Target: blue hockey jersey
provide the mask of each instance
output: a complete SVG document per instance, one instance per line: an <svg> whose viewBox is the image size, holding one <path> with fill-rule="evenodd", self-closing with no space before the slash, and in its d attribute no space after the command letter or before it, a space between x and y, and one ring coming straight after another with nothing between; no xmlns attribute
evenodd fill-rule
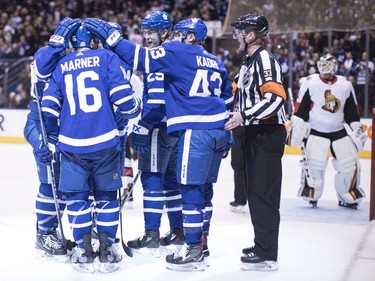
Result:
<svg viewBox="0 0 375 281"><path fill-rule="evenodd" d="M231 82L228 74L221 60L204 50L201 46L185 44L177 41L168 42L156 48L150 49L139 46L127 40L121 40L114 50L125 62L131 65L136 69L143 71L146 75L150 73L160 72L164 73L165 83L165 101L166 107L168 132L170 132L187 129L210 129L223 128L227 118L226 110L231 108L233 100L231 89Z"/></svg>
<svg viewBox="0 0 375 281"><path fill-rule="evenodd" d="M114 146L119 140L119 134L112 105L116 105L121 112L130 118L136 117L139 113L140 107L126 78L126 66L114 52L103 49L92 50L84 49L85 50L70 53L60 60L52 74L51 80L43 93L42 106L43 117L48 135L59 135L59 149L75 153L88 153ZM60 123L58 127L58 118Z"/></svg>
<svg viewBox="0 0 375 281"><path fill-rule="evenodd" d="M157 72L155 73L149 73L144 75L144 91L142 99L143 103L142 114L142 119L153 125L153 127L166 127L166 119L165 96L164 77L164 73Z"/></svg>
<svg viewBox="0 0 375 281"><path fill-rule="evenodd" d="M55 48L48 45L46 46L41 48L35 53L33 62L35 70L35 73L38 80L39 81L47 82L49 80L52 73L60 59L64 57L64 53L62 52L66 49L64 48Z"/></svg>

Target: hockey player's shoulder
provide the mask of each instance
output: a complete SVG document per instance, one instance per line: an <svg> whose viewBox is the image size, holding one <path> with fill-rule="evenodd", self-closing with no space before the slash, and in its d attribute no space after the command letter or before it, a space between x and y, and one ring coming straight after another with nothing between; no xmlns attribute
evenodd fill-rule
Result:
<svg viewBox="0 0 375 281"><path fill-rule="evenodd" d="M347 84L351 84L351 82L345 77L341 75L336 75L337 81L338 83Z"/></svg>
<svg viewBox="0 0 375 281"><path fill-rule="evenodd" d="M315 73L313 74L312 74L302 78L302 79L304 78L303 82L308 83L314 83L318 81L320 81L319 74Z"/></svg>

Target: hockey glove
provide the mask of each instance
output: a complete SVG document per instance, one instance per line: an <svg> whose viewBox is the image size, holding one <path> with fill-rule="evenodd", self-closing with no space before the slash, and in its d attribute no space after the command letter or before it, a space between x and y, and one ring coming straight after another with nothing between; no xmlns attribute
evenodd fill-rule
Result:
<svg viewBox="0 0 375 281"><path fill-rule="evenodd" d="M348 134L352 140L355 145L357 149L357 151L359 151L363 150L367 137L365 133L363 131L360 123L358 122L353 122L350 124L350 128L345 122L344 126Z"/></svg>
<svg viewBox="0 0 375 281"><path fill-rule="evenodd" d="M288 134L287 145L291 147L296 147L301 145L303 140L307 138L310 134L311 128L311 124L307 122L306 122L301 118L295 115L291 115L291 128Z"/></svg>
<svg viewBox="0 0 375 281"><path fill-rule="evenodd" d="M230 149L233 147L234 143L234 139L232 135L233 134L231 134L227 144L224 149L223 155L222 157L223 159L227 157L229 154Z"/></svg>
<svg viewBox="0 0 375 281"><path fill-rule="evenodd" d="M147 122L143 120L139 120L137 124L133 124L133 128L131 136L132 139L131 142L134 150L140 152L148 152L150 149L151 142L151 138L150 134L153 127L152 124Z"/></svg>
<svg viewBox="0 0 375 281"><path fill-rule="evenodd" d="M53 156L50 150L46 147L42 141L40 141L40 143L37 149L34 150L34 153L37 158L43 163L49 163L52 161L53 157Z"/></svg>
<svg viewBox="0 0 375 281"><path fill-rule="evenodd" d="M49 135L47 139L48 141L48 149L53 153L54 153L58 152L57 145L58 141L58 137L56 136L50 135L50 137Z"/></svg>
<svg viewBox="0 0 375 281"><path fill-rule="evenodd" d="M125 105L126 110L121 104L121 107L119 107L120 111L124 116L124 117L128 119L132 119L136 117L140 114L142 108L141 105L142 103L139 97L133 97L132 102L132 106L129 110L128 105ZM125 110L127 111L124 111Z"/></svg>
<svg viewBox="0 0 375 281"><path fill-rule="evenodd" d="M102 41L103 45L107 44L108 46L112 48L116 46L122 39L122 37L120 31L115 28L114 26L103 20L98 19L94 18L87 18L84 23L84 27L91 32L94 36L98 38Z"/></svg>
<svg viewBox="0 0 375 281"><path fill-rule="evenodd" d="M115 116L116 122L117 125L119 130L122 130L127 127L129 120L121 111L117 108L115 112Z"/></svg>
<svg viewBox="0 0 375 281"><path fill-rule="evenodd" d="M53 47L56 48L62 47L64 48L68 48L69 46L69 40L79 27L80 27L81 23L80 19L72 19L68 17L65 18L60 22L56 29L54 33L50 38L48 44Z"/></svg>

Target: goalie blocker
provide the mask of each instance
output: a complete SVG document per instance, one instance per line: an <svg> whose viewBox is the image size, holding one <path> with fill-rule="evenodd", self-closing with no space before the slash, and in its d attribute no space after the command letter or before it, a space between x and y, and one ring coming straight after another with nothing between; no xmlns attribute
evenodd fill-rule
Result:
<svg viewBox="0 0 375 281"><path fill-rule="evenodd" d="M291 115L291 129L289 133L287 141L287 145L291 147L296 147L301 145L303 140L307 138L308 137L310 133L311 127L310 123L306 122L301 118L295 115Z"/></svg>

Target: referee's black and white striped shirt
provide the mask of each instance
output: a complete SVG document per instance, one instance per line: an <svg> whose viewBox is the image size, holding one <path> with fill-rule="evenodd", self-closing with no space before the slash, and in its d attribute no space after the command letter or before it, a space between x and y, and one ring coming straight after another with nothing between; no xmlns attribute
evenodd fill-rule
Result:
<svg viewBox="0 0 375 281"><path fill-rule="evenodd" d="M282 74L281 67L274 55L267 50L262 45L252 56L248 56L241 66L240 71L235 78L237 85L236 95L239 103L238 106L243 118L245 121L244 125L275 124L284 124L287 120L285 110L283 105L286 99L286 94L282 82Z"/></svg>

